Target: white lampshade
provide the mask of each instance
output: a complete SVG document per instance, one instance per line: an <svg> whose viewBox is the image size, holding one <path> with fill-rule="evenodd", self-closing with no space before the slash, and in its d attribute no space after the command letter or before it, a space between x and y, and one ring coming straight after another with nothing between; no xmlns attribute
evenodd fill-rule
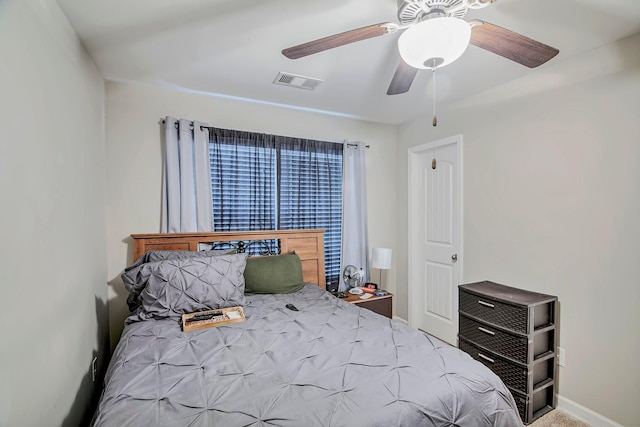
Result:
<svg viewBox="0 0 640 427"><path fill-rule="evenodd" d="M410 27L402 33L398 40L399 53L404 61L413 68L425 69L434 67L434 58L436 68L444 66L458 59L465 51L470 41L471 27L468 22L458 18L448 17L436 17L420 22Z"/></svg>
<svg viewBox="0 0 640 427"><path fill-rule="evenodd" d="M371 267L378 269L391 269L392 250L388 248L372 248L372 258Z"/></svg>

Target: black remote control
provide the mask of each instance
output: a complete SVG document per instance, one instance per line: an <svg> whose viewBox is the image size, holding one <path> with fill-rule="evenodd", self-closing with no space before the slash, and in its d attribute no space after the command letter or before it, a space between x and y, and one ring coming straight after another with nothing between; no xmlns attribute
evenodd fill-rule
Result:
<svg viewBox="0 0 640 427"><path fill-rule="evenodd" d="M290 310L295 311L300 311L292 304L286 304L286 306L285 307Z"/></svg>
<svg viewBox="0 0 640 427"><path fill-rule="evenodd" d="M191 322L211 319L217 315L219 315L220 314L210 313L208 314L197 314L192 317L188 319L186 319L186 322Z"/></svg>

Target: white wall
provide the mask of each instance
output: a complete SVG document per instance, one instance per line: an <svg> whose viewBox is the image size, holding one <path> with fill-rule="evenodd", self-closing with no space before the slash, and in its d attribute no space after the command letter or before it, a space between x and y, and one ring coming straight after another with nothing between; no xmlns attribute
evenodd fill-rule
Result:
<svg viewBox="0 0 640 427"><path fill-rule="evenodd" d="M566 366L559 369L559 394L623 425L640 426L640 372L638 359L640 351L640 261L640 50L640 34L570 61L560 62L532 72L528 78L479 95L439 114L439 126L434 130L426 120L418 120L400 127L397 170L407 169L407 148L456 134L464 134L464 282L487 280L559 296L560 305L560 345L566 349ZM407 313L406 303L407 231L405 226L399 228L398 295L398 314ZM399 178L398 185L400 217L406 217L407 194L403 179Z"/></svg>
<svg viewBox="0 0 640 427"><path fill-rule="evenodd" d="M395 240L393 228L387 226L395 222L395 201L392 196L396 185L393 167L395 160L396 131L395 127L281 108L274 106L153 87L114 83L107 83L107 206L110 300L109 307L112 344L116 342L123 328L123 322L128 313L125 301L127 294L120 278L124 268L132 262L132 243L128 235L135 233L159 233L160 223L161 174L161 136L159 122L165 116L198 120L217 127L339 142L343 140L364 141L372 146L367 152L370 241L372 246L392 246ZM385 280L393 290L393 276ZM282 90L297 90L290 87Z"/></svg>
<svg viewBox="0 0 640 427"><path fill-rule="evenodd" d="M0 426L79 426L88 411L93 389L89 368L95 353L103 363L108 343L106 309L107 290L104 200L105 177L104 114L104 83L54 0L1 0L0 5L0 180L2 187L0 282L3 303L0 318Z"/></svg>

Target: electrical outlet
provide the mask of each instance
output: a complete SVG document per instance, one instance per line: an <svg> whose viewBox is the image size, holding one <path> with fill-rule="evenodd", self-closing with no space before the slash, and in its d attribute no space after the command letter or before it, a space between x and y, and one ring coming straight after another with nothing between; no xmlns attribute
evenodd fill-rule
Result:
<svg viewBox="0 0 640 427"><path fill-rule="evenodd" d="M558 356L558 360L557 362L559 366L564 367L565 365L565 349L561 347L558 347L558 351L557 356Z"/></svg>
<svg viewBox="0 0 640 427"><path fill-rule="evenodd" d="M96 355L91 362L92 381L93 382L97 381L96 380L97 372L97 362L98 358Z"/></svg>

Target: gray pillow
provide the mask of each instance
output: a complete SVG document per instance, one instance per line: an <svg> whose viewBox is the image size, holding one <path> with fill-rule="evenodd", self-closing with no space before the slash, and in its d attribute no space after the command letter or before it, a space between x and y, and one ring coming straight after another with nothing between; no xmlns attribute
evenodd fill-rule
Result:
<svg viewBox="0 0 640 427"><path fill-rule="evenodd" d="M179 317L183 314L198 311L245 305L244 289L245 283L243 274L246 264L247 254L234 254L232 255L191 257L183 259L174 259L147 263L142 266L143 273L148 276L145 286L140 293L141 313L144 318L160 318Z"/></svg>
<svg viewBox="0 0 640 427"><path fill-rule="evenodd" d="M127 290L133 295L128 302L132 312L137 304L138 296L147 284L149 269L144 269L143 266L148 263L166 260L184 259L196 257L204 257L224 255L232 253L236 253L234 249L225 249L223 250L189 251L153 250L149 251L140 257L130 266L125 269L121 277Z"/></svg>
<svg viewBox="0 0 640 427"><path fill-rule="evenodd" d="M155 250L147 251L141 258L144 263L172 259L180 259L203 256L213 256L237 253L235 249L216 249L214 250L188 251L186 250Z"/></svg>

